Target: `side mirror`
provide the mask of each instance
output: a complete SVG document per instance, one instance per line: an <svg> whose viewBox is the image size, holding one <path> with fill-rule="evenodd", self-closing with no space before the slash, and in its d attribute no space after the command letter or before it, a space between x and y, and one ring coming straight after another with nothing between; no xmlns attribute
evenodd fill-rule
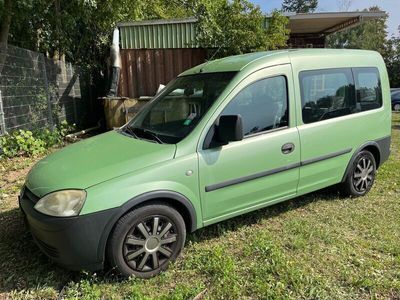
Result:
<svg viewBox="0 0 400 300"><path fill-rule="evenodd" d="M230 142L235 141L239 141L243 139L243 130L242 119L240 115L227 115L223 116L220 116L218 124L216 129L217 129L216 135L217 141L224 145L228 144Z"/></svg>
<svg viewBox="0 0 400 300"><path fill-rule="evenodd" d="M240 115L227 115L223 116L220 116L218 120L215 125L211 127L206 137L203 145L203 149L208 149L220 147L226 145L230 142L235 141L239 141L243 139L243 130L242 119Z"/></svg>

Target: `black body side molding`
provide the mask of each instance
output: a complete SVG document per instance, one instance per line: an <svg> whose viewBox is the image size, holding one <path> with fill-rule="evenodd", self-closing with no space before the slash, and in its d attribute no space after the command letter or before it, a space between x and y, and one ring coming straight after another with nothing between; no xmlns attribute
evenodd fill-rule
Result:
<svg viewBox="0 0 400 300"><path fill-rule="evenodd" d="M261 172L246 176L237 178L230 180L210 185L205 187L205 192L209 192L229 186L238 184L252 180L268 176L296 168L300 166L300 163L295 163L286 166Z"/></svg>
<svg viewBox="0 0 400 300"><path fill-rule="evenodd" d="M315 163L332 158L346 154L351 152L352 150L352 148L348 148L337 152L332 153L322 156L317 157L303 161L301 161L301 166L304 166Z"/></svg>
<svg viewBox="0 0 400 300"><path fill-rule="evenodd" d="M325 155L302 161L298 163L294 163L289 165L261 172L233 179L218 183L206 186L205 189L206 192L210 192L219 189L238 184L252 180L272 175L282 172L294 169L299 167L304 166L322 161L346 154L351 152L353 148L348 148L343 150Z"/></svg>

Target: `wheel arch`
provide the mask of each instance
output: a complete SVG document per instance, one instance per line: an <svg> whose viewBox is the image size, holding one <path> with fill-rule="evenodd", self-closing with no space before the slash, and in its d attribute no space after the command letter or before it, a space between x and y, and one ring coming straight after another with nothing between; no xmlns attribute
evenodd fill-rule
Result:
<svg viewBox="0 0 400 300"><path fill-rule="evenodd" d="M134 197L121 206L108 223L104 230L99 244L98 253L99 257L104 263L107 244L110 236L118 220L127 213L138 207L155 202L163 202L175 208L182 216L185 222L186 228L188 232L194 232L197 228L197 218L195 208L188 198L181 194L173 191L163 190L158 191L154 191L142 194Z"/></svg>
<svg viewBox="0 0 400 300"><path fill-rule="evenodd" d="M381 148L378 142L374 141L370 141L368 142L367 142L361 146L355 151L354 152L346 168L346 170L342 178L342 182L344 182L350 171L356 157L358 153L364 150L371 152L375 159L376 163L376 168L378 169L381 164L381 155L382 157Z"/></svg>

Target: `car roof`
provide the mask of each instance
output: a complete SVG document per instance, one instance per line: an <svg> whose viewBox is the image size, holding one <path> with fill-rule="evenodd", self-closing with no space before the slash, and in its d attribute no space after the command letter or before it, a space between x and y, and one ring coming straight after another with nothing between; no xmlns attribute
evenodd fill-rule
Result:
<svg viewBox="0 0 400 300"><path fill-rule="evenodd" d="M308 57L315 55L319 57L324 56L329 57L329 59L334 59L335 57L342 58L344 56L351 59L351 56L355 56L359 57L363 55L374 56L379 55L377 52L368 50L331 49L327 49L292 49L280 50L257 52L239 55L231 56L219 59L209 61L188 70L179 75L180 76L191 75L201 73L228 72L237 72L250 67L255 68L259 66L265 67L280 64L290 63L291 59L295 58Z"/></svg>

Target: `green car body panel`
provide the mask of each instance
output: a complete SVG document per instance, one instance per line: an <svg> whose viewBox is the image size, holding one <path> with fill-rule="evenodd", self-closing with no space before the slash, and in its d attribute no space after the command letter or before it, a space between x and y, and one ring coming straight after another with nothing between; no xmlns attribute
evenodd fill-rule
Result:
<svg viewBox="0 0 400 300"><path fill-rule="evenodd" d="M380 55L372 51L311 49L307 50L284 50L256 53L230 57L206 63L184 72L179 76L233 71L237 73L188 136L176 144L159 144L133 138L114 131L109 132L69 146L50 155L41 161L32 169L27 178L26 186L39 198L51 192L66 189L85 189L88 196L78 218L105 211L124 207L129 201L150 193L165 191L178 194L188 201L195 214L195 222L191 229L195 229L332 185L342 182L352 157L365 147L369 147L380 156L379 165L388 158L391 130L391 105L387 71ZM302 120L301 90L299 78L301 71L351 67L358 68L377 68L380 75L383 104L380 108L306 124ZM228 103L242 90L253 82L275 76L286 77L288 104L288 126L247 137L240 141L230 143L222 147L207 149L203 147L207 134ZM282 155L281 146L289 142L293 144L294 149L290 154ZM104 245L99 247L98 260L104 260ZM121 210L117 216L125 213Z"/></svg>

